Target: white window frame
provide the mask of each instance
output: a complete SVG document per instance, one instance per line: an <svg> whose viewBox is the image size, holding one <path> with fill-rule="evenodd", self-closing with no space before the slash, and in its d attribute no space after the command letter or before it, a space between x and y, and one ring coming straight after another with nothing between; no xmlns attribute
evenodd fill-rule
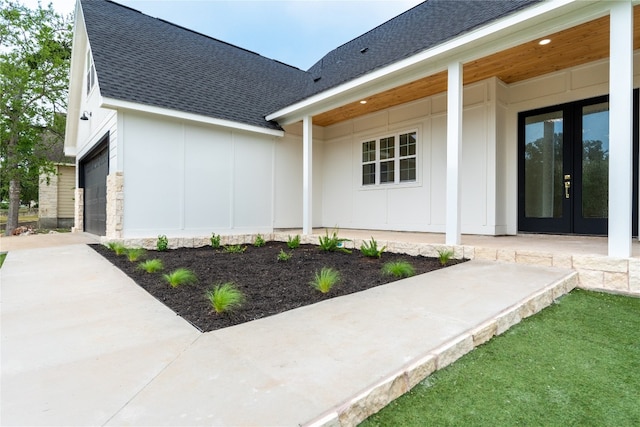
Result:
<svg viewBox="0 0 640 427"><path fill-rule="evenodd" d="M86 66L85 75L86 79L87 95L90 94L95 86L96 80L95 64L94 63L92 54L90 49L87 50Z"/></svg>
<svg viewBox="0 0 640 427"><path fill-rule="evenodd" d="M419 163L420 139L418 129L411 129L399 131L378 136L374 138L364 138L359 141L359 181L361 189L385 188L391 186L400 186L415 185L419 184ZM400 156L400 136L410 134L415 134L415 150L413 154ZM401 181L400 164L401 160L410 159L415 159L415 175L414 179ZM389 161L393 161L394 167L394 177L393 181L387 182L381 182L381 164ZM393 157L381 159L381 141L392 137L394 142L393 153ZM364 167L367 165L374 165L375 169L375 182L366 184L364 182ZM364 150L365 144L370 144L375 143L375 159L364 158Z"/></svg>

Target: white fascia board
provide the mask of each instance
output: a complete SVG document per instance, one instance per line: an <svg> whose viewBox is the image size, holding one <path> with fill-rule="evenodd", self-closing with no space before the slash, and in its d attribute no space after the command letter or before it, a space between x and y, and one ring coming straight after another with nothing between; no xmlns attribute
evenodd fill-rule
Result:
<svg viewBox="0 0 640 427"><path fill-rule="evenodd" d="M264 128L226 120L190 113L137 103L105 97L101 97L100 107L118 110L129 110L141 112L194 122L219 126L232 129L281 137L284 137L284 131Z"/></svg>
<svg viewBox="0 0 640 427"><path fill-rule="evenodd" d="M68 92L67 113L65 130L64 149L65 156L75 156L77 151L77 140L83 85L83 68L86 46L88 42L84 25L84 21L79 0L77 0L75 8L75 16L73 32L72 53L70 64L69 80L70 84Z"/></svg>
<svg viewBox="0 0 640 427"><path fill-rule="evenodd" d="M306 115L316 115L354 101L447 69L447 64L454 59L464 63L517 45L543 35L559 31L607 14L610 6L607 1L585 2L578 0L556 0L541 3L447 42L323 92L275 112L266 116L267 121L276 120L283 126L300 120ZM556 12L555 16L548 15Z"/></svg>

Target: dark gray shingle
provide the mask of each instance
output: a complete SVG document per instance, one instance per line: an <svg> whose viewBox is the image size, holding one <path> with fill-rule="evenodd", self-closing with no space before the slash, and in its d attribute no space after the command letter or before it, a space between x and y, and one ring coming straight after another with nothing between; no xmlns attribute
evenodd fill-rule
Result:
<svg viewBox="0 0 640 427"><path fill-rule="evenodd" d="M540 0L428 0L330 52L308 70L317 81L308 96L321 92L436 46L461 35L541 1Z"/></svg>
<svg viewBox="0 0 640 427"><path fill-rule="evenodd" d="M277 123L265 121L264 117L272 112L438 45L536 3L541 0L428 0L330 52L306 72L271 59L164 21L107 0L81 0L82 7L102 94L106 97L181 111L272 129L281 129Z"/></svg>
<svg viewBox="0 0 640 427"><path fill-rule="evenodd" d="M311 80L309 74L296 68L149 16L113 2L101 0L82 0L82 7L102 96L181 111L268 128L279 129L279 124L267 122L263 117L269 112L299 97Z"/></svg>

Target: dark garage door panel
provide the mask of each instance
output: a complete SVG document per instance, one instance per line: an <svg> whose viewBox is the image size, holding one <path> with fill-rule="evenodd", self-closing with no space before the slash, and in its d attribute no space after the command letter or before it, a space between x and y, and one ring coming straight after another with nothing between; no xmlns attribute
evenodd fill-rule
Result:
<svg viewBox="0 0 640 427"><path fill-rule="evenodd" d="M108 151L105 147L93 157L85 162L83 167L84 179L84 225L85 231L102 236L106 234L106 179L108 172Z"/></svg>

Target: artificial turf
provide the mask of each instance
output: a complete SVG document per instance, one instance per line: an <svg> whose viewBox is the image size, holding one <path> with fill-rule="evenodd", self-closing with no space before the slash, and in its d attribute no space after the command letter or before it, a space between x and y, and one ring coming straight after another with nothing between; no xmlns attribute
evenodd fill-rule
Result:
<svg viewBox="0 0 640 427"><path fill-rule="evenodd" d="M538 314L529 318L460 359L450 366L433 374L413 389L364 422L362 426L512 426L640 426L640 298L575 290Z"/></svg>

